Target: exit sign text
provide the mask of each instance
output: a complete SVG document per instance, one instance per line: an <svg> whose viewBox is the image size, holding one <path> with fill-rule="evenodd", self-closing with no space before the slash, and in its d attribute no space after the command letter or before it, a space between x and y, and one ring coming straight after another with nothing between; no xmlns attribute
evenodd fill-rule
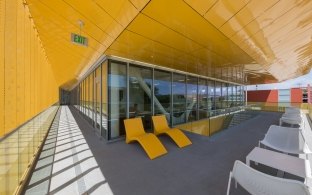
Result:
<svg viewBox="0 0 312 195"><path fill-rule="evenodd" d="M77 34L71 33L71 42L73 42L73 43L85 46L89 45L88 44L88 40L87 38Z"/></svg>

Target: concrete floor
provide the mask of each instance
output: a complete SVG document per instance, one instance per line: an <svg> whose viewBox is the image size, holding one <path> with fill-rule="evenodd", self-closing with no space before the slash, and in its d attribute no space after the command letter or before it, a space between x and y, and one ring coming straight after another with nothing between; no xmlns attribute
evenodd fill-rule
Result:
<svg viewBox="0 0 312 195"><path fill-rule="evenodd" d="M259 140L263 138L268 129L271 124L277 124L281 114L272 112L261 112L257 116L246 121L238 125L225 130L210 137L203 136L186 132L186 135L190 138L193 143L191 146L181 149L176 146L168 137L164 136L159 137L169 153L154 160L150 160L138 143L125 144L124 140L111 143L107 143L97 136L94 130L78 112L75 108L71 108L72 113L74 118L70 120L70 125L77 122L78 126L74 128L81 130L81 134L73 135L80 137L70 139L84 139L87 147L88 155L77 157L76 162L66 162L70 164L59 165L57 171L54 163L52 167L52 176L57 176L70 168L67 167L75 168L75 177L66 178L66 174L62 177L58 177L57 181L47 179L43 179L42 183L46 182L50 187L49 191L53 194L64 194L60 192L69 192L68 187L76 194L101 192L105 191L104 194L127 195L143 195L176 194L181 195L185 194L189 195L212 194L210 195L226 194L227 185L229 173L232 170L234 161L239 160L245 162L246 155L257 145ZM77 172L76 166L85 161L84 158L93 159L90 166ZM248 194L239 186L236 190L233 186L230 194ZM277 171L259 165L256 169L261 169L270 174L275 175ZM34 189L28 192L36 192L34 182L29 185ZM94 176L88 177L90 172L93 172ZM66 159L66 156L58 160ZM87 180L97 180L90 182Z"/></svg>

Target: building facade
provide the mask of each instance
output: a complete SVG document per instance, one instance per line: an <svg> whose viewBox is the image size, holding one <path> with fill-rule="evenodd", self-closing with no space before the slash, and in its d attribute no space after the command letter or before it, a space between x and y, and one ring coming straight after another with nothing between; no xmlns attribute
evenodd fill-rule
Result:
<svg viewBox="0 0 312 195"><path fill-rule="evenodd" d="M141 117L146 130L152 130L151 116L165 114L171 126L204 119L224 114L229 109L237 108L244 105L244 85L214 78L210 78L149 64L134 62L130 62L123 59L105 59L78 84L71 92L71 104L77 108L98 131L101 136L108 140L112 140L125 135L123 120L127 118Z"/></svg>
<svg viewBox="0 0 312 195"><path fill-rule="evenodd" d="M281 89L263 90L259 90L247 91L247 102L256 102L277 103L308 103L309 95L308 91L308 87L303 87L305 88L299 88Z"/></svg>

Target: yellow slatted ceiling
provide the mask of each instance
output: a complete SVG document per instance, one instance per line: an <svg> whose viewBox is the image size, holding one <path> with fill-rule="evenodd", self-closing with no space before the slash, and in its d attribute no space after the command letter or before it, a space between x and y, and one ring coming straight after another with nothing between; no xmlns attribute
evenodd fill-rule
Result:
<svg viewBox="0 0 312 195"><path fill-rule="evenodd" d="M103 54L118 56L208 76L217 76L218 68L223 67L243 67L250 83L264 83L284 80L299 76L310 71L311 63L309 59L311 55L312 9L312 0L289 0L285 1L271 0L169 0L86 0L82 1L70 0L26 0L28 4L42 43L59 85L69 88L77 82L93 63ZM79 20L84 22L81 34L89 38L89 47L76 46L70 42L70 33L80 33Z"/></svg>

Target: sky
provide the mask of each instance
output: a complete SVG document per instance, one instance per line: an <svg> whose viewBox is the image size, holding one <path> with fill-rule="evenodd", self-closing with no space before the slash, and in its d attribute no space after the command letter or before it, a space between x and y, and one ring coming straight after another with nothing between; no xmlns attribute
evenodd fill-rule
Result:
<svg viewBox="0 0 312 195"><path fill-rule="evenodd" d="M254 85L249 85L247 86L247 90L258 90L277 89L287 89L292 88L305 87L309 84L312 85L312 70L309 70L311 71L307 74L294 79L292 79L279 83L270 84Z"/></svg>

